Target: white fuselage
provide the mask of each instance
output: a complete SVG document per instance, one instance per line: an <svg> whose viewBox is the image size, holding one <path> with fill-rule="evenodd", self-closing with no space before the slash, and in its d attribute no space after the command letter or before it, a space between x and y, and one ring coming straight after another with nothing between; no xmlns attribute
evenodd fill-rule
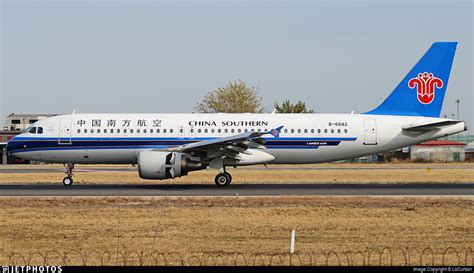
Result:
<svg viewBox="0 0 474 273"><path fill-rule="evenodd" d="M312 163L333 161L347 159L395 149L461 132L466 128L463 122L424 133L408 133L401 129L407 126L448 120L427 117L355 114L73 114L57 116L39 121L32 126L42 129L42 133L24 133L14 138L8 145L9 151L17 157L29 160L58 163L137 164L138 154L142 151L177 146L189 143L234 135L248 131L267 131L280 126L284 126L279 136L264 135L266 152L275 158L269 164L294 163Z"/></svg>

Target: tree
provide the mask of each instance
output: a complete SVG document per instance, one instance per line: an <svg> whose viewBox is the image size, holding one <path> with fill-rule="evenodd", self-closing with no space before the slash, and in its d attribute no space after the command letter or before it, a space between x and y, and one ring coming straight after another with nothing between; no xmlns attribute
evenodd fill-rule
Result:
<svg viewBox="0 0 474 273"><path fill-rule="evenodd" d="M250 87L244 82L239 80L237 81L231 82L223 88L218 88L217 90L211 91L206 94L201 102L198 102L195 108L198 112L203 113L262 113L264 109L262 98L258 96L256 87Z"/></svg>
<svg viewBox="0 0 474 273"><path fill-rule="evenodd" d="M274 104L274 107L277 113L314 113L314 111L310 109L307 109L305 102L299 100L296 104L292 104L289 100L284 100L281 105L281 106L277 103Z"/></svg>

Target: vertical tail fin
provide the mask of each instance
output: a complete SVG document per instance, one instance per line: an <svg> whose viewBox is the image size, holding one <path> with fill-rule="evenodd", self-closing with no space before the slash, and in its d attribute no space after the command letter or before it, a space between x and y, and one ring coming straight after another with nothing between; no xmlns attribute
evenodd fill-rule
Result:
<svg viewBox="0 0 474 273"><path fill-rule="evenodd" d="M441 110L457 45L457 42L435 42L420 60L385 100L376 108L364 114L417 116L439 117Z"/></svg>

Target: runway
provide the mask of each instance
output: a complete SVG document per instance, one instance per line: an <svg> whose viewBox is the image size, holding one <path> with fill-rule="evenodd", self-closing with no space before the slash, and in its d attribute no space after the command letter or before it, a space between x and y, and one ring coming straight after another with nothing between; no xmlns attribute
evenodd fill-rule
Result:
<svg viewBox="0 0 474 273"><path fill-rule="evenodd" d="M217 188L214 184L198 185L194 184L184 185L114 184L103 185L81 184L72 185L71 187L66 187L61 184L55 185L48 184L44 185L19 184L15 185L0 185L0 196L275 196L312 195L327 196L329 195L340 196L417 196L422 195L427 196L434 195L439 196L446 195L469 195L474 196L474 183L463 184L239 184L231 185L225 188Z"/></svg>
<svg viewBox="0 0 474 273"><path fill-rule="evenodd" d="M423 165L404 165L400 166L396 165L371 165L366 167L346 165L331 165L329 166L325 165L297 166L290 166L292 167L273 165L275 166L261 167L256 166L248 167L238 167L242 170L265 170L269 171L274 170L293 170L297 171L316 170L425 170L428 168L436 170L457 169L464 170L472 170L473 166L469 163L464 165L431 165L427 166ZM4 173L7 174L23 174L46 173L64 173L64 167L50 166L37 166L33 167L26 165L0 165L0 174ZM99 167L95 166L91 167L81 166L74 169L74 172L138 172L138 168L129 166L119 167Z"/></svg>

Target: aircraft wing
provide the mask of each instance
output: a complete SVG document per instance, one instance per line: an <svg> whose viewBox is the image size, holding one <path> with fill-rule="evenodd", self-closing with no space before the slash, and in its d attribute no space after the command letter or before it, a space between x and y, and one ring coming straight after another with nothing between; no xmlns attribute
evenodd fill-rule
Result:
<svg viewBox="0 0 474 273"><path fill-rule="evenodd" d="M434 130L440 129L445 126L448 126L457 124L463 121L449 120L446 121L436 122L432 123L420 124L411 125L403 127L402 130L406 131L421 132L426 132Z"/></svg>
<svg viewBox="0 0 474 273"><path fill-rule="evenodd" d="M260 149L267 149L264 145L265 141L261 136L267 134L271 134L278 137L280 131L283 126L267 132L248 132L226 137L219 138L192 143L165 149L166 151L175 152L191 153L194 152L205 152L208 159L225 156L234 159L239 159L239 153L248 154L247 149L253 148Z"/></svg>

